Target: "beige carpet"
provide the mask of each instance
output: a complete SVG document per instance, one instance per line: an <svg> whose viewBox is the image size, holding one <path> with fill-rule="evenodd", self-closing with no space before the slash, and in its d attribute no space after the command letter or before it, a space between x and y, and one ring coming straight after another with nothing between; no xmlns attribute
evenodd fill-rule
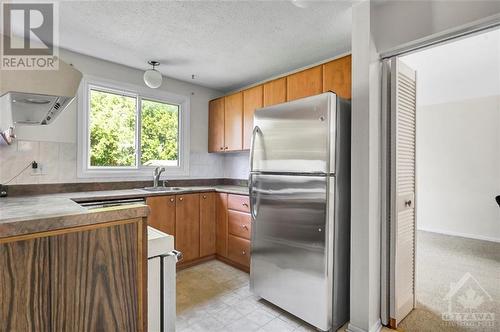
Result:
<svg viewBox="0 0 500 332"><path fill-rule="evenodd" d="M500 243L490 242L419 231L417 235L417 261L416 280L417 308L400 324L399 328L405 331L431 332L466 331L500 331ZM460 319L443 320L443 314L448 312L451 305L451 313L467 314L453 317L460 317ZM464 282L459 284L450 293L450 283L459 283L460 279ZM451 295L451 301L447 299L447 294Z"/></svg>

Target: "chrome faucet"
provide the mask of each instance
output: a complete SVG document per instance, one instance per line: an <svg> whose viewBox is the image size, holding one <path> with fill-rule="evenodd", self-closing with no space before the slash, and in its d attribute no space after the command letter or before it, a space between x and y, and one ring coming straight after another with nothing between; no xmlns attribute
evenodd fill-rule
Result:
<svg viewBox="0 0 500 332"><path fill-rule="evenodd" d="M154 188L158 187L159 181L161 174L161 173L165 171L165 168L163 167L156 167L153 174L153 186Z"/></svg>

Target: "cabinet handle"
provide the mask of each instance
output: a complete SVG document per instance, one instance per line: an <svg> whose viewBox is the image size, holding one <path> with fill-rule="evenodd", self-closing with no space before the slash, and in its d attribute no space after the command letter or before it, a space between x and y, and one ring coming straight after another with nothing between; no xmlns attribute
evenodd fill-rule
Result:
<svg viewBox="0 0 500 332"><path fill-rule="evenodd" d="M241 204L245 207L246 207L250 206L246 203L243 203Z"/></svg>
<svg viewBox="0 0 500 332"><path fill-rule="evenodd" d="M242 255L246 255L246 251L244 249L242 252Z"/></svg>
<svg viewBox="0 0 500 332"><path fill-rule="evenodd" d="M223 148L226 150L229 148L227 146Z"/></svg>
<svg viewBox="0 0 500 332"><path fill-rule="evenodd" d="M225 148L221 147L220 146L220 150L223 150Z"/></svg>
<svg viewBox="0 0 500 332"><path fill-rule="evenodd" d="M183 197L180 197L179 200L182 201L183 201Z"/></svg>
<svg viewBox="0 0 500 332"><path fill-rule="evenodd" d="M170 198L170 202L174 202L174 198Z"/></svg>
<svg viewBox="0 0 500 332"><path fill-rule="evenodd" d="M248 230L248 226L246 225L241 225L242 228Z"/></svg>
<svg viewBox="0 0 500 332"><path fill-rule="evenodd" d="M205 195L202 196L204 200L205 199L208 197Z"/></svg>

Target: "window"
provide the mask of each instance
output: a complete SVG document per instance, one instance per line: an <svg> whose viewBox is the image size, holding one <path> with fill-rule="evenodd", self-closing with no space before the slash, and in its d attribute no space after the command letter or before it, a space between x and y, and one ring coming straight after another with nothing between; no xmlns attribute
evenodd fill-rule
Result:
<svg viewBox="0 0 500 332"><path fill-rule="evenodd" d="M78 128L82 128L78 146L80 160L78 173L80 177L93 177L114 175L119 176L139 176L150 175L153 168L157 166L167 167L167 175L188 175L188 156L187 143L189 102L188 98L160 91L149 91L150 89L85 78L80 92L79 99L82 110Z"/></svg>
<svg viewBox="0 0 500 332"><path fill-rule="evenodd" d="M141 164L146 165L178 166L178 130L179 106L150 100L143 99L141 103Z"/></svg>

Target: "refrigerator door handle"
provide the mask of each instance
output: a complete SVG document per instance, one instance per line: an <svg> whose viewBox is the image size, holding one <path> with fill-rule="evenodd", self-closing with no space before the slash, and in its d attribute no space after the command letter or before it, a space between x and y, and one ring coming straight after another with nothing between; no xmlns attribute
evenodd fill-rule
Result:
<svg viewBox="0 0 500 332"><path fill-rule="evenodd" d="M252 219L255 220L256 216L256 213L254 207L255 206L253 196L253 175L252 173L253 169L254 155L254 151L255 139L257 134L262 132L259 126L256 125L253 129L251 140L250 152L249 161L249 182L248 180L249 186L249 193L250 211Z"/></svg>
<svg viewBox="0 0 500 332"><path fill-rule="evenodd" d="M256 218L255 205L253 193L253 173L250 172L249 177L249 194L250 212L252 220L255 220Z"/></svg>
<svg viewBox="0 0 500 332"><path fill-rule="evenodd" d="M254 149L255 139L257 133L261 133L260 127L256 125L253 130L251 140L250 152L249 161L250 165L249 166L250 174L253 170L254 153Z"/></svg>

